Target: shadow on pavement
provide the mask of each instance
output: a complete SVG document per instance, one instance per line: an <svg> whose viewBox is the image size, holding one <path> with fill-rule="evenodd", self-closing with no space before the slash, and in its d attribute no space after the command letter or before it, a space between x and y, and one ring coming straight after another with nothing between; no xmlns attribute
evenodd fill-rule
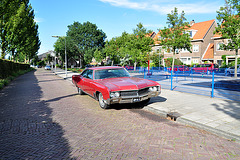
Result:
<svg viewBox="0 0 240 160"><path fill-rule="evenodd" d="M121 110L124 109L142 109L146 106L153 103L159 102L163 102L167 100L166 98L158 96L159 97L155 97L151 98L151 100L147 103L142 102L125 104L115 104L111 105L109 109Z"/></svg>
<svg viewBox="0 0 240 160"><path fill-rule="evenodd" d="M42 92L37 79L33 71L19 77L14 81L7 87L0 91L0 151L0 159L68 159L72 158L70 154L71 150L68 141L64 136L64 131L62 127L57 123L52 120L51 116L52 110L45 101L41 101Z"/></svg>
<svg viewBox="0 0 240 160"><path fill-rule="evenodd" d="M240 104L239 102L235 102L226 100L224 101L227 102L227 106L226 103L223 104L219 103L221 104L212 104L217 110L222 112L232 117L232 118L236 118L235 119L240 121Z"/></svg>

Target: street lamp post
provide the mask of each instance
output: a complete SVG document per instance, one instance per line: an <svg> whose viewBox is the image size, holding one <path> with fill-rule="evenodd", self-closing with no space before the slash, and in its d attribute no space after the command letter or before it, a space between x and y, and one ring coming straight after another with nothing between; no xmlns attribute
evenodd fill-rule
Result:
<svg viewBox="0 0 240 160"><path fill-rule="evenodd" d="M67 79L67 59L66 46L66 36L65 38L65 79ZM64 36L51 36L55 38L63 37ZM55 60L56 60L56 59L55 58ZM56 70L55 69L55 71L56 71Z"/></svg>
<svg viewBox="0 0 240 160"><path fill-rule="evenodd" d="M55 54L55 75L56 73L56 52Z"/></svg>

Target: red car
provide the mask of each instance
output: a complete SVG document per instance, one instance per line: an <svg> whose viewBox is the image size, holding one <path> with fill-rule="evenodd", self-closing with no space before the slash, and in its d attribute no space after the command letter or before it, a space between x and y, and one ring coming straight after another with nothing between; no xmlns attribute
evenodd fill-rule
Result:
<svg viewBox="0 0 240 160"><path fill-rule="evenodd" d="M182 65L174 65L174 71L189 71L190 70L188 66ZM169 70L170 72L172 69L172 67L170 67Z"/></svg>
<svg viewBox="0 0 240 160"><path fill-rule="evenodd" d="M195 67L191 69L194 71L197 72L204 72L211 71L209 72L214 71L218 71L218 65L216 64L200 64Z"/></svg>
<svg viewBox="0 0 240 160"><path fill-rule="evenodd" d="M126 66L124 67L128 70L133 70L135 68L132 66Z"/></svg>
<svg viewBox="0 0 240 160"><path fill-rule="evenodd" d="M121 67L111 66L105 67L95 67L86 69L79 75L73 75L72 80L73 84L77 87L79 95L85 93L93 97L99 101L100 107L104 109L109 108L111 104L120 103L128 103L143 102L147 103L151 97L155 97L159 95L161 91L161 87L159 83L150 80L132 77L131 78L129 74L125 68Z"/></svg>

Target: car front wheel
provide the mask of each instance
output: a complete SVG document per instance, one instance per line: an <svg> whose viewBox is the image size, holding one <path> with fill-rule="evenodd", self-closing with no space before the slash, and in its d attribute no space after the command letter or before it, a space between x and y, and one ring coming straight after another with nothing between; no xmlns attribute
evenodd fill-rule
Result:
<svg viewBox="0 0 240 160"><path fill-rule="evenodd" d="M109 106L103 98L103 96L101 92L100 94L99 92L98 97L99 104L102 109L106 109L109 108L110 104Z"/></svg>
<svg viewBox="0 0 240 160"><path fill-rule="evenodd" d="M79 95L83 95L84 94L82 90L78 87L77 86L78 93Z"/></svg>

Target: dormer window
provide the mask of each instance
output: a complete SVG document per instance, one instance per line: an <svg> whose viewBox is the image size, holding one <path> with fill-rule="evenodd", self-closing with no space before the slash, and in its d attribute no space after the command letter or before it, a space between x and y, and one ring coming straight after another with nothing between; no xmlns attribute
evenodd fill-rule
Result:
<svg viewBox="0 0 240 160"><path fill-rule="evenodd" d="M188 33L190 35L190 39L191 37L192 39L197 32L197 30L189 30L184 33Z"/></svg>
<svg viewBox="0 0 240 160"><path fill-rule="evenodd" d="M193 31L189 31L190 38L194 37L191 35L193 35L192 32Z"/></svg>

